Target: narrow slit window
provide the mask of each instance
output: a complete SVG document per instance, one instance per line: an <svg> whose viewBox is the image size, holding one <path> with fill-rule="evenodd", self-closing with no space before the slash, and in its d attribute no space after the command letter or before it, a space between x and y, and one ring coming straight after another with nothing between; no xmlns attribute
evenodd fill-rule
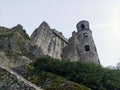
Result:
<svg viewBox="0 0 120 90"><path fill-rule="evenodd" d="M83 34L85 38L89 36L88 35L87 33L83 33Z"/></svg>
<svg viewBox="0 0 120 90"><path fill-rule="evenodd" d="M90 51L90 46L89 45L85 45L85 51Z"/></svg>

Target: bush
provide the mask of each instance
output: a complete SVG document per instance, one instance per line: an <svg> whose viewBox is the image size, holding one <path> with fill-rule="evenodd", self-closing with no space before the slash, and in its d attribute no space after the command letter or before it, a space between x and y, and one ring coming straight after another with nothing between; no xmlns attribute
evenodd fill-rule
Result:
<svg viewBox="0 0 120 90"><path fill-rule="evenodd" d="M48 57L43 57L45 58L41 58L35 61L35 62L31 64L35 69L33 73L35 73L39 74L40 71L44 71L52 73L56 75L58 75L64 77L64 78L77 83L82 84L88 87L89 87L94 90L120 90L120 71L118 70L112 70L104 68L99 65L93 64L94 63L78 62L73 62L65 60L61 61L57 59L55 59Z"/></svg>

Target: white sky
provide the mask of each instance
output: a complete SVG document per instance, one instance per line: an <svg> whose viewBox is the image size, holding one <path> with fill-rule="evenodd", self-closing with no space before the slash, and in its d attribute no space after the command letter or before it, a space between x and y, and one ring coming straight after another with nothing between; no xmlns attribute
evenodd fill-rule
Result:
<svg viewBox="0 0 120 90"><path fill-rule="evenodd" d="M94 39L98 52L101 64L104 66L112 65L116 65L120 58L120 0L0 0L0 26L4 26L10 28L17 25L18 24L22 24L24 28L27 32L30 35L34 30L36 28L40 25L42 21L47 21L49 25L53 28L57 29L59 31L63 32L63 33L68 39L71 35L72 31L77 31L76 29L76 25L79 21L84 20L85 20L89 21L91 30L92 30Z"/></svg>

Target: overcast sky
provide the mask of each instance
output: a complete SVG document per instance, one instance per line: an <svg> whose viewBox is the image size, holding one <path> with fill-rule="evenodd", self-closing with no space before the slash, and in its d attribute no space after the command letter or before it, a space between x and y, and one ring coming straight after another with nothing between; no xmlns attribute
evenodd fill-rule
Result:
<svg viewBox="0 0 120 90"><path fill-rule="evenodd" d="M76 32L76 25L79 21L84 20L85 20L89 21L90 25L90 29L92 30L94 39L98 52L101 64L104 66L112 65L116 65L120 58L120 0L0 0L0 26L4 26L10 28L19 24L23 25L24 29L26 29L27 33L30 35L34 30L36 28L43 22L41 21L45 21L51 26L49 27L54 28L62 32L67 38L71 37L71 33L75 30Z"/></svg>

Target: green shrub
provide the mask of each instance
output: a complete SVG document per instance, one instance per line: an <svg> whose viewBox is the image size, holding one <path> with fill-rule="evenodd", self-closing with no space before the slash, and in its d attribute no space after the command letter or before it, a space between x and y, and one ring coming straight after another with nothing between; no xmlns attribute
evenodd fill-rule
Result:
<svg viewBox="0 0 120 90"><path fill-rule="evenodd" d="M1 75L0 78L0 82L3 81L3 77Z"/></svg>
<svg viewBox="0 0 120 90"><path fill-rule="evenodd" d="M94 63L78 62L72 62L64 60L62 61L48 57L44 57L46 58L41 58L37 60L33 63L31 64L35 69L33 73L39 74L40 71L43 71L52 73L56 75L58 75L62 77L64 77L64 78L77 83L82 84L93 89L94 90L120 90L120 71L118 70L112 70L104 68L99 65L93 64Z"/></svg>

